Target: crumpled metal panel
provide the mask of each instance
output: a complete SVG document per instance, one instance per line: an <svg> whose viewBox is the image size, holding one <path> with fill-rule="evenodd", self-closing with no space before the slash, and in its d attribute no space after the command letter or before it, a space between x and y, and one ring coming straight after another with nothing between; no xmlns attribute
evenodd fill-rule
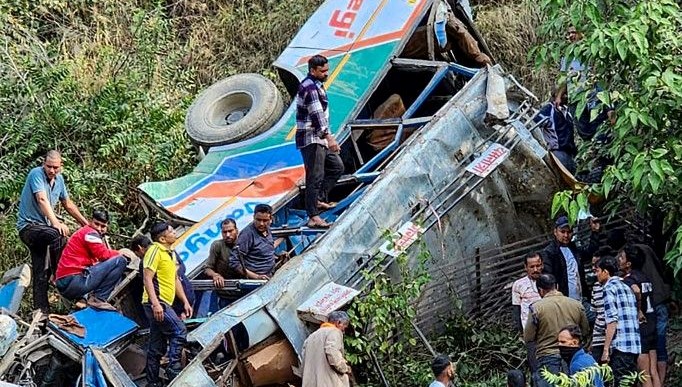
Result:
<svg viewBox="0 0 682 387"><path fill-rule="evenodd" d="M447 103L421 131L410 138L396 157L368 189L335 223L333 227L302 254L293 258L277 272L270 281L250 295L214 315L205 323L189 335L189 339L198 341L205 346L237 323L265 308L268 314L277 324L300 356L303 342L309 333L306 324L298 318L296 310L310 295L329 282L345 284L357 270L359 262L377 249L384 240L383 235L386 230L394 230L411 217L411 209L422 197L431 197L455 178L455 172L462 169L457 165L465 157L470 157L473 150L492 130L483 125L487 106L485 94L487 71L502 71L494 68L479 71L456 96ZM440 227L435 227L426 237L433 255L447 261L464 259L477 244L500 243L500 237L509 234L504 219L515 214L507 179L495 171L450 213L444 215ZM505 216L496 219L498 206L510 206L501 212ZM544 168L541 161L536 157L534 168ZM444 231L449 236L443 240L440 231ZM262 335L274 333L274 327L270 333L260 329ZM534 157L532 153L525 152L524 157ZM441 250L442 245L446 245L445 255Z"/></svg>
<svg viewBox="0 0 682 387"><path fill-rule="evenodd" d="M184 369L180 375L173 380L169 387L212 387L216 386L215 382L211 379L202 365L201 362L195 362L193 361Z"/></svg>

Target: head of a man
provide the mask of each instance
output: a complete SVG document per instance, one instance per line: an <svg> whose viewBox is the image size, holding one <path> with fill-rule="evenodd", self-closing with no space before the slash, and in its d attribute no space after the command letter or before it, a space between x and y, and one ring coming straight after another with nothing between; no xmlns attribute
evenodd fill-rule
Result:
<svg viewBox="0 0 682 387"><path fill-rule="evenodd" d="M334 311L329 314L327 318L328 322L334 325L343 332L345 331L349 324L349 318L348 314L344 311Z"/></svg>
<svg viewBox="0 0 682 387"><path fill-rule="evenodd" d="M450 380L454 378L454 369L450 360L449 356L445 355L437 355L432 361L431 367L433 374L436 379L446 379Z"/></svg>
<svg viewBox="0 0 682 387"><path fill-rule="evenodd" d="M170 247L177 239L176 235L175 230L168 222L161 222L152 226L150 233L152 240L161 244L165 246Z"/></svg>
<svg viewBox="0 0 682 387"><path fill-rule="evenodd" d="M62 158L60 152L53 150L49 150L45 156L45 159L43 163L43 169L45 174L48 178L50 180L54 179L61 171L62 167Z"/></svg>
<svg viewBox="0 0 682 387"><path fill-rule="evenodd" d="M538 290L539 295L544 298L548 294L557 289L557 285L556 278L551 274L541 274L536 282Z"/></svg>
<svg viewBox="0 0 682 387"><path fill-rule="evenodd" d="M269 231L269 228L272 222L272 207L266 204L257 204L254 210L254 218L253 222L255 227L260 233L265 234Z"/></svg>
<svg viewBox="0 0 682 387"><path fill-rule="evenodd" d="M139 258L143 258L150 245L152 244L151 240L145 235L138 235L131 240L130 245L130 250L134 252Z"/></svg>
<svg viewBox="0 0 682 387"><path fill-rule="evenodd" d="M555 221L554 236L559 245L564 246L568 245L570 243L572 236L572 229L566 216L561 216Z"/></svg>
<svg viewBox="0 0 682 387"><path fill-rule="evenodd" d="M308 66L309 74L314 78L321 82L325 82L328 78L329 69L328 60L327 58L321 55L313 55L308 61Z"/></svg>
<svg viewBox="0 0 682 387"><path fill-rule="evenodd" d="M227 218L221 222L221 232L222 238L225 244L231 247L235 244L238 235L238 231L235 220L231 218Z"/></svg>
<svg viewBox="0 0 682 387"><path fill-rule="evenodd" d="M515 369L507 371L507 387L526 387L526 379L524 373L520 370Z"/></svg>
<svg viewBox="0 0 682 387"><path fill-rule="evenodd" d="M107 211L102 209L97 209L93 211L91 219L89 223L90 227L96 230L99 234L104 235L107 233L109 220L109 215Z"/></svg>
<svg viewBox="0 0 682 387"><path fill-rule="evenodd" d="M609 256L604 256L599 259L595 272L598 282L603 285L613 276L615 276L618 271L618 264L617 260L613 257Z"/></svg>
<svg viewBox="0 0 682 387"><path fill-rule="evenodd" d="M567 364L570 364L575 354L581 347L582 333L580 328L576 325L570 325L561 329L558 335L557 339L560 355Z"/></svg>
<svg viewBox="0 0 682 387"><path fill-rule="evenodd" d="M641 271L644 265L644 257L641 253L639 249L635 246L631 244L626 244L619 252L617 257L619 269L621 272L626 274L631 272L633 270L639 270Z"/></svg>
<svg viewBox="0 0 682 387"><path fill-rule="evenodd" d="M579 32L577 30L574 26L571 26L567 29L566 36L569 42L573 43L578 41L582 38L582 34Z"/></svg>
<svg viewBox="0 0 682 387"><path fill-rule="evenodd" d="M536 282L542 273L543 267L543 259L539 252L534 252L532 253L528 253L524 258L524 267L529 278Z"/></svg>

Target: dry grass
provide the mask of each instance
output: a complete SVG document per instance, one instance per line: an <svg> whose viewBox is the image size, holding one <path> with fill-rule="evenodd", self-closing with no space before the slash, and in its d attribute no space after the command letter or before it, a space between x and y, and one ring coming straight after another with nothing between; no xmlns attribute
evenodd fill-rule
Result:
<svg viewBox="0 0 682 387"><path fill-rule="evenodd" d="M488 2L477 7L476 23L497 62L535 93L542 100L548 98L558 72L535 68L532 60L528 58L528 53L532 47L543 43L536 34L536 29L542 18L530 1L532 0L517 0L504 2Z"/></svg>

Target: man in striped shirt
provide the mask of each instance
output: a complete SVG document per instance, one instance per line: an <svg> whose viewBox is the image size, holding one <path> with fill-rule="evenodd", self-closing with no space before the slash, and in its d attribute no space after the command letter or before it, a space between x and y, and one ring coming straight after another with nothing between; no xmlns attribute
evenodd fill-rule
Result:
<svg viewBox="0 0 682 387"><path fill-rule="evenodd" d="M603 353L606 328L606 325L604 313L604 302L603 287L597 280L593 285L591 299L591 310L595 316L595 320L592 334L591 353L595 359L600 360ZM596 272L597 265L601 257L609 256L612 252L609 247L602 247L594 255L592 259L592 270Z"/></svg>
<svg viewBox="0 0 682 387"><path fill-rule="evenodd" d="M296 98L297 102L295 143L302 155L306 176L305 206L309 218L308 226L315 228L326 228L331 225L318 215L323 211L331 208L327 196L343 172L344 166L339 154L340 148L334 137L330 132L329 122L328 98L323 83L327 80L329 68L327 58L320 55L314 55L308 62L309 73L300 84Z"/></svg>
<svg viewBox="0 0 682 387"><path fill-rule="evenodd" d="M606 326L604 349L600 362L609 364L613 371L615 385L619 385L623 378L637 369L637 359L641 350L637 302L634 294L631 290L616 274L618 270L618 264L615 258L609 257L603 257L598 261L596 272L598 281L603 285L604 299L604 311Z"/></svg>

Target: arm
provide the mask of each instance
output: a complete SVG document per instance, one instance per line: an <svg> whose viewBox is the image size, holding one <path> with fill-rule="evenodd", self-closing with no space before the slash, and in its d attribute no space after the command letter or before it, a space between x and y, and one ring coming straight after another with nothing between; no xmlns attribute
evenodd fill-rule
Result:
<svg viewBox="0 0 682 387"><path fill-rule="evenodd" d="M175 293L176 297L178 297L183 304L184 310L185 318L191 318L193 313L192 306L190 305L185 293L182 283L179 276L176 276Z"/></svg>
<svg viewBox="0 0 682 387"><path fill-rule="evenodd" d="M253 237L248 233L244 232L239 234L236 246L230 253L229 264L230 268L244 277L251 279L270 279L267 275L258 274L248 269L242 265L242 261L243 257L240 258L239 251L246 252L250 250L253 244Z"/></svg>
<svg viewBox="0 0 682 387"><path fill-rule="evenodd" d="M604 313L606 325L604 348L603 354L601 360L602 363L608 363L610 359L610 350L611 344L615 335L618 321L617 307L615 301L616 295L605 287L604 290Z"/></svg>
<svg viewBox="0 0 682 387"><path fill-rule="evenodd" d="M46 217L52 226L59 230L61 234L65 236L69 234L69 230L67 226L58 220L52 208L45 192L43 191L39 191L34 193L35 198L39 208L42 215Z"/></svg>
<svg viewBox="0 0 682 387"><path fill-rule="evenodd" d="M535 311L531 305L527 322L526 321L526 326L524 330L524 340L526 343L535 342L536 340L536 328L537 330L536 323L537 321Z"/></svg>
<svg viewBox="0 0 682 387"><path fill-rule="evenodd" d="M208 259L206 263L206 267L204 270L205 275L213 280L213 283L216 288L224 288L224 278L220 274L215 271L215 268L218 256L218 249L215 248L216 244L212 244L210 250Z"/></svg>
<svg viewBox="0 0 682 387"><path fill-rule="evenodd" d="M144 268L143 278L144 286L147 292L150 304L152 305L152 310L154 318L158 321L163 321L163 307L162 307L155 291L153 283L153 279L156 274L155 269L153 270L148 267Z"/></svg>
<svg viewBox="0 0 682 387"><path fill-rule="evenodd" d="M80 212L77 206L69 199L71 198L66 198L61 201L62 205L69 214L82 226L89 224L87 220Z"/></svg>
<svg viewBox="0 0 682 387"><path fill-rule="evenodd" d="M638 313L638 319L640 323L645 322L646 318L642 310L641 291L640 287L636 284L632 284L630 287L635 295Z"/></svg>
<svg viewBox="0 0 682 387"><path fill-rule="evenodd" d="M87 248L94 257L99 261L103 261L119 255L121 254L118 251L110 249L107 246L104 242L100 234L96 232L91 232L86 234L84 238Z"/></svg>
<svg viewBox="0 0 682 387"><path fill-rule="evenodd" d="M603 354L601 360L602 363L608 363L610 359L610 347L616 331L617 326L617 322L607 323L605 336L604 349Z"/></svg>
<svg viewBox="0 0 682 387"><path fill-rule="evenodd" d="M350 373L351 370L343 356L343 340L341 332L339 330L338 334L331 334L325 339L324 349L328 364L337 372L340 374Z"/></svg>

